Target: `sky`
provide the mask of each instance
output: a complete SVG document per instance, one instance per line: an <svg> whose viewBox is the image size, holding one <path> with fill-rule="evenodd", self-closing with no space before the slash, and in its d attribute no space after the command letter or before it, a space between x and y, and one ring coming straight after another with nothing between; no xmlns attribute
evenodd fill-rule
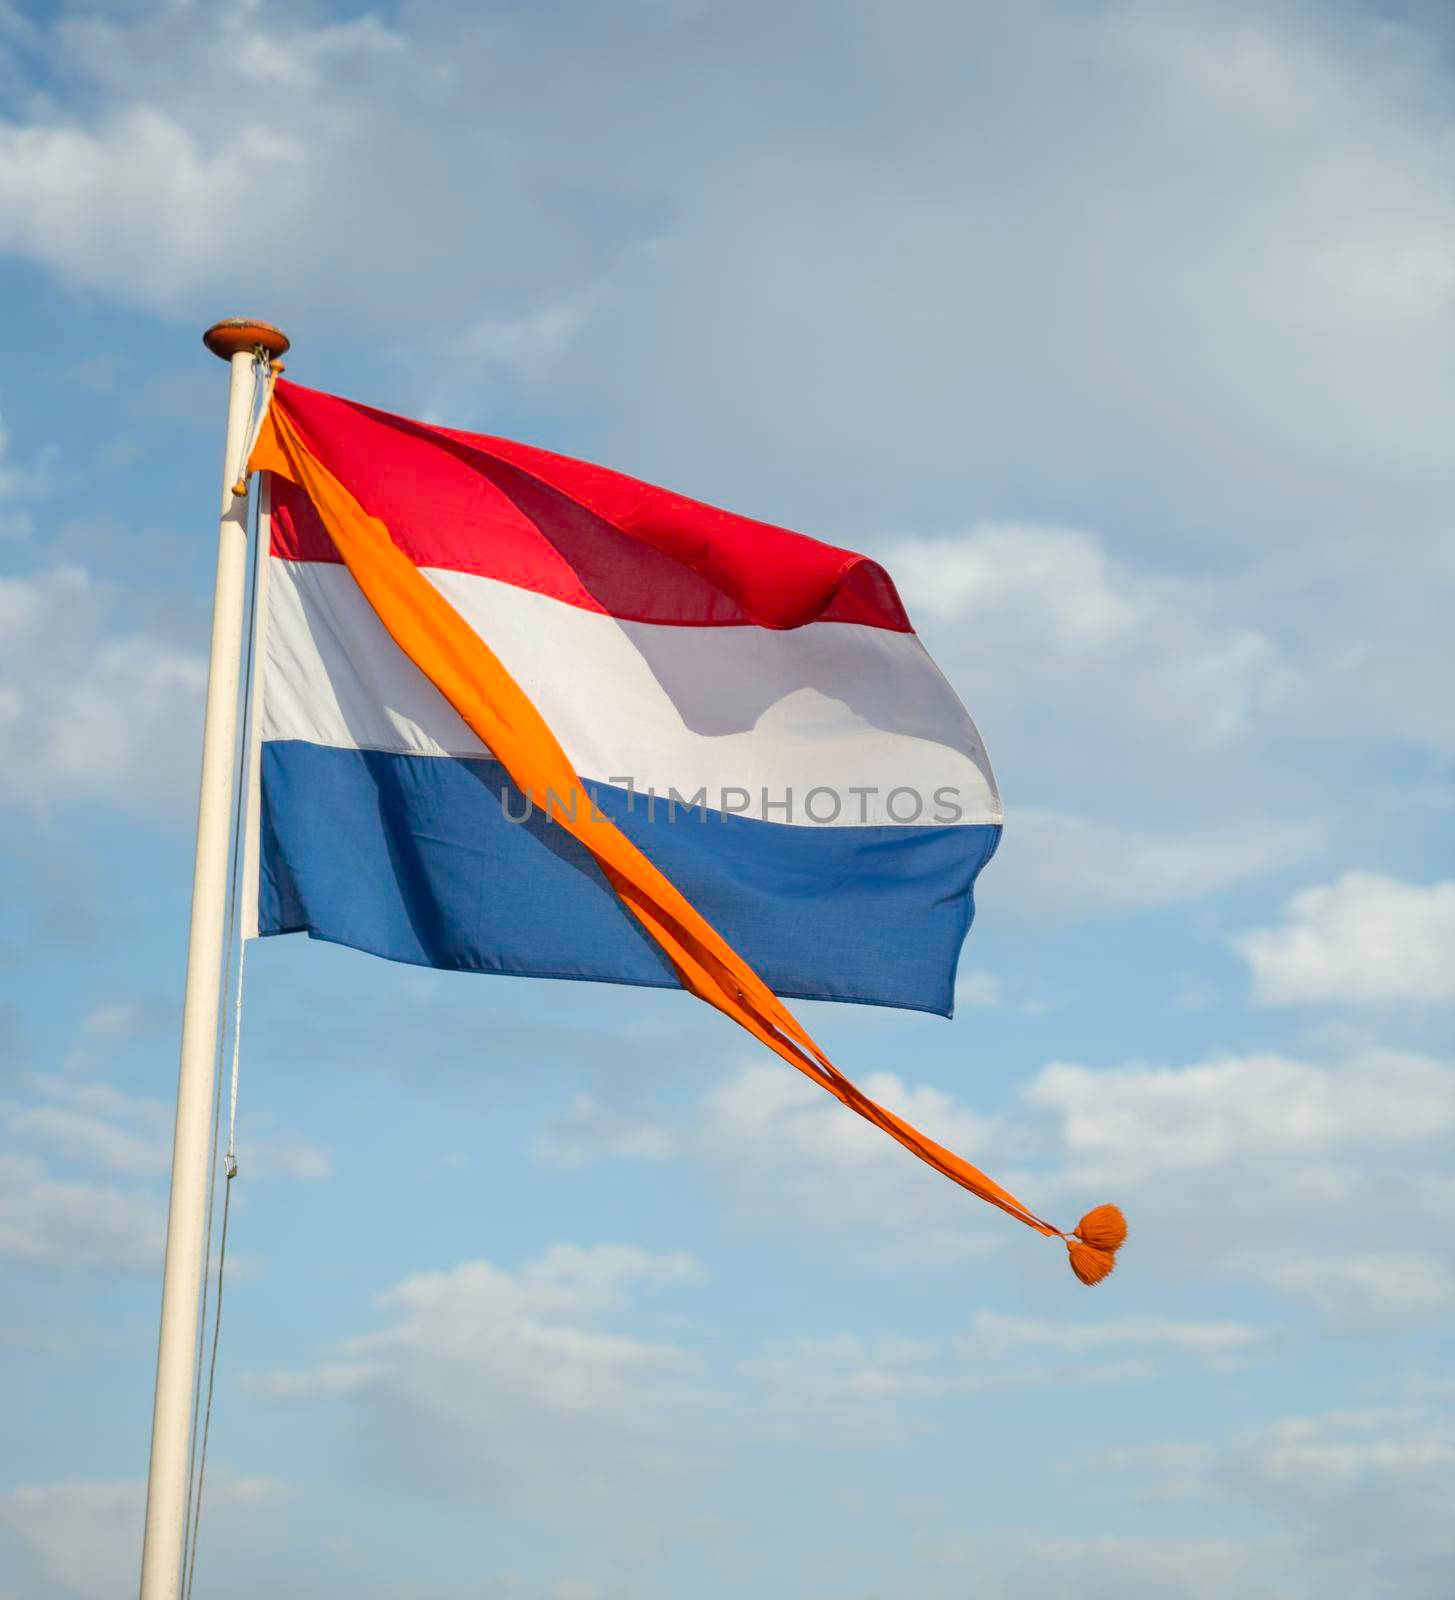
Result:
<svg viewBox="0 0 1455 1600"><path fill-rule="evenodd" d="M1084 1290L1049 1246L936 1177L685 995L417 971L293 936L250 948L228 1277L197 1592L221 1600L308 1587L323 1600L1009 1600L1431 1600L1448 1594L1455 1490L1455 1170L1452 541L1455 314L1455 28L1440 4L844 0L325 4L0 3L0 1600L109 1600L134 1593L148 1439L226 381L199 334L222 315L261 315L291 334L290 377L392 410L586 457L879 558L986 739L1007 805L1005 840L981 879L953 1019L805 1003L803 1017L846 1073L1065 1224L1105 1199L1126 1209L1132 1234L1112 1280Z"/></svg>

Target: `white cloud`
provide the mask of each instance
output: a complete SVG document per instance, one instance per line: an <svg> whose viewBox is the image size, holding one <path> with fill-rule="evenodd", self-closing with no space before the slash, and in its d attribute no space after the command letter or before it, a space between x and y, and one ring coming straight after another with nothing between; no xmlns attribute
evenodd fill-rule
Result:
<svg viewBox="0 0 1455 1600"><path fill-rule="evenodd" d="M641 1160L669 1160L679 1152L680 1134L665 1123L637 1117L603 1104L590 1094L578 1094L563 1115L550 1123L535 1142L535 1155L543 1164L567 1168L580 1168L602 1159Z"/></svg>
<svg viewBox="0 0 1455 1600"><path fill-rule="evenodd" d="M195 762L206 663L156 637L115 627L118 594L77 567L64 567L22 578L0 578L0 767L5 773L0 799L37 808L70 800L111 801L172 814L195 797Z"/></svg>
<svg viewBox="0 0 1455 1600"><path fill-rule="evenodd" d="M1440 1142L1455 1131L1455 1066L1428 1056L1363 1046L1334 1061L1309 1061L1273 1052L1215 1056L1181 1066L1135 1063L1106 1068L1053 1062L1032 1075L993 1118L977 1113L942 1090L887 1074L867 1075L861 1086L936 1139L981 1165L1028 1203L1068 1228L1088 1205L1111 1199L1125 1205L1133 1230L1122 1271L1259 1286L1335 1325L1366 1331L1429 1323L1447 1307L1455 1265L1439 1221L1451 1201L1435 1160ZM693 1161L711 1172L738 1218L781 1232L785 1217L810 1234L852 1237L857 1261L900 1270L988 1255L1011 1238L1008 1225L797 1074L765 1062L739 1069L713 1087L692 1112L635 1123L626 1111L606 1118L609 1135L557 1121L546 1140L552 1159L581 1165L596 1159ZM1422 1255L1403 1242L1418 1235L1437 1241Z"/></svg>
<svg viewBox="0 0 1455 1600"><path fill-rule="evenodd" d="M955 986L954 1001L957 1009L996 1009L1003 1003L1001 979L995 974L987 971L972 969L959 973Z"/></svg>
<svg viewBox="0 0 1455 1600"><path fill-rule="evenodd" d="M113 107L94 129L61 123L0 127L0 245L39 257L79 282L161 306L170 297L189 297L199 283L214 283L224 275L235 233L219 226L209 197L228 192L244 215L274 192L285 207L305 187L306 151L299 142L259 119L234 123L210 139L160 106L133 103Z"/></svg>
<svg viewBox="0 0 1455 1600"><path fill-rule="evenodd" d="M26 1145L39 1145L73 1162L124 1177L158 1177L169 1171L172 1110L160 1101L132 1096L109 1082L81 1080L54 1074L32 1074L21 1081L28 1100L8 1107L4 1126L13 1138Z"/></svg>
<svg viewBox="0 0 1455 1600"><path fill-rule="evenodd" d="M1171 1538L1153 1534L1148 1536L1052 1537L1030 1542L1002 1575L980 1590L997 1600L1057 1600L1074 1591L1079 1600L1224 1600L1235 1594L1249 1600L1287 1600L1287 1592L1275 1587L1263 1570L1267 1556L1254 1545L1230 1539Z"/></svg>
<svg viewBox="0 0 1455 1600"><path fill-rule="evenodd" d="M832 1170L864 1177L870 1169L898 1159L899 1147L866 1121L854 1115L803 1076L775 1062L749 1066L710 1091L703 1108L707 1142L729 1159L755 1161L755 1153L772 1149L785 1163L806 1165L816 1182ZM994 1124L970 1111L941 1090L925 1085L911 1086L891 1072L867 1073L859 1082L864 1092L946 1145L972 1155L988 1144Z"/></svg>
<svg viewBox="0 0 1455 1600"><path fill-rule="evenodd" d="M1289 899L1280 926L1249 932L1233 942L1252 968L1255 999L1269 1005L1450 1002L1455 999L1455 881L1420 886L1372 872L1348 872L1332 883L1303 889Z"/></svg>
<svg viewBox="0 0 1455 1600"><path fill-rule="evenodd" d="M82 1032L89 1037L107 1040L123 1040L150 1030L159 1020L159 1008L134 1002L121 1002L99 1007L85 1016L82 1021Z"/></svg>
<svg viewBox="0 0 1455 1600"><path fill-rule="evenodd" d="M995 868L1020 900L1055 904L1050 885L1064 879L1059 904L1069 912L1168 903L1262 872L1319 844L1316 826L1273 822L1256 811L1261 788L1245 779L1289 672L1270 630L1250 624L1240 584L1149 574L1113 557L1102 538L1084 530L997 523L975 525L962 535L901 541L883 552L922 634L977 719L1007 789L1007 835ZM1160 809L1178 816L1178 828L1168 837L1146 828Z"/></svg>
<svg viewBox="0 0 1455 1600"><path fill-rule="evenodd" d="M511 371L519 379L531 380L545 377L588 321L598 295L592 289L557 303L536 307L515 318L482 318L468 332L466 346L485 363Z"/></svg>
<svg viewBox="0 0 1455 1600"><path fill-rule="evenodd" d="M1027 1106L1054 1119L1060 1148L1085 1181L1138 1181L1158 1173L1220 1167L1256 1158L1352 1148L1409 1147L1444 1136L1455 1127L1455 1068L1422 1056L1371 1049L1338 1066L1316 1065L1271 1053L1221 1057L1181 1068L1137 1065L1098 1070L1064 1062L1044 1067L1024 1093Z"/></svg>
<svg viewBox="0 0 1455 1600"><path fill-rule="evenodd" d="M1259 1285L1342 1330L1369 1332L1432 1324L1450 1306L1455 1264L1440 1219L1451 1202L1436 1154L1455 1126L1455 1066L1426 1056L1363 1047L1334 1063L1313 1063L1271 1053L1218 1057L1179 1068L1140 1064L1100 1070L1055 1063L1040 1071L1022 1094L1023 1108L1043 1134L1040 1188L1085 1199L1116 1199L1128 1213L1133 1239L1123 1259L1126 1271L1142 1256L1161 1275Z"/></svg>
<svg viewBox="0 0 1455 1600"><path fill-rule="evenodd" d="M1154 1493L1172 1488L1183 1498L1215 1505L1247 1505L1278 1531L1264 1568L1280 1581L1274 1592L1313 1596L1334 1592L1351 1600L1379 1600L1394 1593L1412 1600L1438 1600L1446 1594L1455 1545L1447 1508L1455 1491L1455 1431L1448 1412L1426 1406L1337 1411L1286 1418L1243 1432L1218 1445L1204 1440L1108 1453L1101 1464L1146 1472Z"/></svg>
<svg viewBox="0 0 1455 1600"><path fill-rule="evenodd" d="M256 1135L240 1134L238 1152L240 1167L246 1161L246 1176L266 1179L276 1177L297 1181L314 1182L332 1178L334 1169L331 1153L298 1136L271 1134L265 1130Z"/></svg>
<svg viewBox="0 0 1455 1600"><path fill-rule="evenodd" d="M73 1480L25 1485L0 1493L0 1524L34 1556L46 1577L80 1600L114 1600L132 1584L139 1569L145 1490L142 1480ZM256 1538L256 1525L288 1490L279 1479L237 1476L223 1464L214 1464L206 1476L210 1540L233 1550L250 1528Z"/></svg>
<svg viewBox="0 0 1455 1600"><path fill-rule="evenodd" d="M1385 484L1423 488L1442 465L1450 412L1442 366L1454 196L1434 53L1411 31L1360 18L1124 3L1088 10L1036 2L996 15L919 0L892 50L846 48L880 35L876 7L807 0L801 34L767 57L755 48L770 10L755 2L709 24L699 8L630 7L608 33L589 12L575 16L576 49L563 61L554 30L530 12L481 19L438 8L399 23L310 24L279 5L177 9L129 20L71 19L41 36L48 76L81 85L72 113L38 93L0 141L0 241L81 283L170 312L243 281L301 311L373 310L425 327L470 387L481 363L511 362L595 403L614 393L621 439L710 440L746 414L781 450L784 481L836 464L887 485L958 455L969 481L1078 483L1100 467L1176 500L1180 524L1158 535L1200 544L1209 514L1311 499L1326 507ZM295 249L282 258L266 232L219 228L208 198L222 192L244 216L261 204ZM238 81L246 86L242 125L218 122L214 108ZM797 42L824 35L847 42L830 56ZM964 64L974 90L946 82L949 61ZM762 383L763 351L774 352L776 382ZM726 113L752 97L751 127Z"/></svg>
<svg viewBox="0 0 1455 1600"><path fill-rule="evenodd" d="M385 1370L380 1363L369 1360L329 1361L302 1371L280 1370L252 1375L247 1381L249 1391L263 1398L285 1403L306 1403L332 1399L357 1393L380 1378Z"/></svg>
<svg viewBox="0 0 1455 1600"><path fill-rule="evenodd" d="M677 1343L614 1332L611 1324L652 1293L697 1284L702 1269L685 1254L654 1254L634 1247L603 1245L589 1248L556 1246L512 1273L483 1260L407 1278L377 1298L388 1327L343 1341L322 1363L303 1371L263 1374L252 1381L253 1390L281 1401L344 1399L368 1413L381 1446L380 1469L403 1473L454 1499L592 1520L631 1507L644 1516L673 1499L668 1485L699 1469L698 1458L682 1446L688 1418L699 1424L711 1409L688 1352Z"/></svg>
<svg viewBox="0 0 1455 1600"><path fill-rule="evenodd" d="M1300 1258L1268 1261L1263 1279L1290 1299L1312 1307L1329 1324L1352 1332L1367 1329L1382 1331L1407 1324L1427 1325L1455 1311L1455 1265L1429 1253L1394 1250L1383 1253L1324 1252Z"/></svg>
<svg viewBox="0 0 1455 1600"><path fill-rule="evenodd" d="M913 1248L923 1254L952 1257L980 1254L988 1247L980 1231L965 1228L964 1196L927 1171L922 1173L900 1147L785 1064L774 1061L751 1064L718 1081L693 1111L670 1119L604 1106L589 1095L578 1096L564 1115L552 1121L536 1144L536 1157L549 1165L581 1167L606 1159L630 1161L701 1160L716 1172L750 1214L792 1214L832 1228L898 1234L912 1219L918 1226ZM909 1085L893 1073L869 1073L859 1081L865 1092L944 1144L972 1157L992 1139L995 1122L977 1116L945 1092L927 1085Z"/></svg>
<svg viewBox="0 0 1455 1600"><path fill-rule="evenodd" d="M791 1216L813 1228L845 1232L857 1238L861 1258L894 1269L912 1259L944 1266L977 1257L994 1248L998 1232L985 1209L797 1072L775 1062L748 1066L718 1083L703 1100L684 1148L705 1159L741 1214L758 1220ZM999 1148L1003 1125L996 1119L980 1116L945 1091L927 1084L911 1085L892 1072L871 1072L856 1078L864 1092L939 1142L974 1162Z"/></svg>
<svg viewBox="0 0 1455 1600"><path fill-rule="evenodd" d="M884 1427L884 1407L895 1409L899 1426L908 1425L901 1409L914 1403L1000 1390L1072 1383L1110 1385L1142 1380L1171 1361L1186 1359L1215 1370L1231 1370L1266 1350L1270 1330L1239 1322L1193 1322L1161 1317L1049 1321L980 1310L963 1333L946 1337L865 1336L846 1331L830 1335L774 1340L743 1363L769 1411L778 1416L816 1415L822 1424L853 1432Z"/></svg>
<svg viewBox="0 0 1455 1600"><path fill-rule="evenodd" d="M1338 23L1187 5L1161 10L1125 4L1090 10L1037 5L1000 16L916 6L917 26L874 74L872 107L827 142L795 141L773 161L745 158L731 210L711 170L678 244L694 275L689 283L650 283L679 362L726 377L724 406L737 403L767 348L787 380L759 388L757 412L766 438L814 436L822 456L847 462L871 434L896 434L906 468L958 445L972 464L969 481L1083 481L1103 470L1175 501L1181 525L1158 535L1198 545L1208 514L1292 496L1334 499L1311 481L1337 438L1354 444L1368 393L1397 394L1401 375L1443 416L1449 411L1418 329L1443 349L1448 331L1439 294L1372 295L1371 255L1434 263L1423 283L1441 281L1452 206L1445 118L1419 96L1428 77L1418 38L1338 16ZM1362 460L1433 459L1435 432L1423 421L1403 444L1384 417ZM974 60L974 95L953 97L942 62ZM713 320L690 312L711 264L721 287ZM1287 98L1248 91L1253 76L1299 85ZM1380 193L1372 222L1355 199ZM1067 160L1067 127L1076 129L1076 159ZM1328 375L1311 394L1309 371Z"/></svg>
<svg viewBox="0 0 1455 1600"><path fill-rule="evenodd" d="M972 1318L970 1331L960 1342L967 1356L1040 1348L1079 1356L1103 1351L1150 1350L1187 1354L1217 1367L1244 1359L1269 1340L1269 1329L1234 1321L1194 1322L1162 1317L1128 1317L1097 1321L1069 1319L1046 1321L979 1311Z"/></svg>
<svg viewBox="0 0 1455 1600"><path fill-rule="evenodd" d="M1269 1353L1273 1340L1272 1330L1234 1321L1195 1322L1155 1316L1083 1321L1074 1307L1056 1321L979 1311L961 1334L925 1336L868 1335L851 1331L770 1340L740 1361L741 1370L754 1386L757 1407L745 1419L756 1432L765 1427L858 1441L898 1439L953 1424L952 1404L973 1396L1046 1387L1075 1389L1117 1387L1141 1383L1187 1364L1210 1371L1234 1371Z"/></svg>
<svg viewBox="0 0 1455 1600"><path fill-rule="evenodd" d="M0 1116L11 1139L25 1149L39 1148L83 1168L132 1179L160 1179L170 1171L174 1107L168 1103L127 1093L113 1084L58 1075L32 1074L21 1081L25 1102L0 1103ZM244 1123L239 1133L239 1160L249 1179L278 1177L299 1181L316 1181L332 1176L331 1155L298 1136L277 1133L265 1122L256 1130Z"/></svg>
<svg viewBox="0 0 1455 1600"><path fill-rule="evenodd" d="M1024 916L1042 920L1074 919L1083 916L1132 912L1196 901L1239 883L1275 872L1321 851L1326 831L1318 824L1250 821L1239 827L1217 826L1175 835L1043 809L1008 806L1005 837L993 863L994 893Z"/></svg>
<svg viewBox="0 0 1455 1600"><path fill-rule="evenodd" d="M1139 579L1111 559L1095 537L1083 531L1024 524L984 524L958 539L914 540L898 545L894 565L901 591L909 604L930 615L964 620L978 627L1005 619L1035 619L1051 645L1069 656L1088 654L1136 634L1168 608L1153 584Z"/></svg>
<svg viewBox="0 0 1455 1600"><path fill-rule="evenodd" d="M167 7L121 21L101 16L68 19L46 36L51 67L89 88L87 111L74 115L48 97L27 120L0 125L0 247L42 262L73 282L167 314L225 297L245 280L256 297L320 310L346 301L428 324L444 306L479 317L481 291L508 287L517 306L526 283L547 294L564 274L550 263L552 244L576 261L550 200L529 182L546 165L502 132L485 160L479 146L500 118L499 102L448 39L422 51L375 17L320 24L297 20L286 6L251 5L245 12ZM271 229L221 227L214 197L227 193L234 217L268 213ZM501 61L484 79L510 81L513 26L494 39ZM273 241L284 234L297 242L305 268L284 261ZM471 152L442 135L474 127ZM227 94L238 114L219 121L215 108ZM490 248L506 232L514 239L510 253Z"/></svg>
<svg viewBox="0 0 1455 1600"><path fill-rule="evenodd" d="M32 531L31 517L23 502L41 493L44 488L44 476L39 470L18 468L10 461L10 436L4 422L0 417L0 541L27 539Z"/></svg>
<svg viewBox="0 0 1455 1600"><path fill-rule="evenodd" d="M776 1340L741 1363L768 1414L801 1419L810 1415L839 1432L855 1433L883 1427L883 1407L893 1408L898 1419L903 1404L943 1399L980 1381L945 1366L943 1340L885 1337L869 1339L851 1332Z"/></svg>
<svg viewBox="0 0 1455 1600"><path fill-rule="evenodd" d="M0 1152L0 1255L27 1264L149 1272L156 1271L161 1261L163 1232L162 1210L154 1195L144 1191L55 1176L38 1160Z"/></svg>
<svg viewBox="0 0 1455 1600"><path fill-rule="evenodd" d="M1235 1454L1257 1484L1292 1491L1297 1497L1318 1500L1367 1484L1371 1479L1437 1476L1448 1480L1455 1476L1455 1433L1444 1413L1377 1408L1366 1410L1344 1410L1317 1416L1287 1418L1240 1438Z"/></svg>
<svg viewBox="0 0 1455 1600"><path fill-rule="evenodd" d="M959 536L905 541L888 549L886 559L933 649L977 717L1007 787L1007 830L984 892L1037 920L1137 911L1192 901L1306 860L1324 849L1328 828L1303 802L1294 821L1258 813L1260 753L1284 716L1293 670L1273 643L1273 629L1250 625L1241 588L1221 581L1150 575L1114 558L1100 538L1086 531L1021 524L981 524ZM1178 818L1172 828L1151 823L1160 810ZM1054 805L1021 804L1018 796L1057 798Z"/></svg>
<svg viewBox="0 0 1455 1600"><path fill-rule="evenodd" d="M698 1315L674 1316L667 1325L701 1335L702 1356L681 1337L642 1336L643 1322L657 1323L655 1295L696 1287L704 1274L691 1258L621 1246L555 1247L511 1272L483 1260L410 1277L376 1298L386 1327L338 1340L311 1367L257 1374L246 1381L251 1393L279 1404L335 1406L340 1422L375 1442L375 1471L410 1481L447 1500L524 1515L549 1515L556 1526L607 1519L636 1542L687 1514L708 1473L731 1471L774 1436L821 1444L824 1438L901 1440L907 1432L946 1427L951 1404L977 1394L1015 1388L1125 1384L1182 1364L1221 1371L1262 1355L1270 1345L1269 1331L1236 1321L1194 1321L1162 1316L1060 1321L979 1312L961 1333L914 1337L844 1331L787 1338L734 1335L729 1346Z"/></svg>
<svg viewBox="0 0 1455 1600"><path fill-rule="evenodd" d="M760 1228L792 1216L800 1226L853 1236L860 1259L891 1271L912 1260L941 1267L980 1257L994 1248L997 1231L978 1205L793 1069L776 1061L750 1064L721 1079L696 1105L667 1115L599 1104L591 1096L578 1096L566 1113L552 1120L535 1143L535 1157L545 1165L579 1168L601 1161L690 1162L708 1171L738 1215ZM976 1115L951 1095L928 1085L909 1085L893 1073L869 1073L858 1080L863 1090L931 1136L970 1158L995 1145L999 1123Z"/></svg>
<svg viewBox="0 0 1455 1600"><path fill-rule="evenodd" d="M983 686L994 722L1000 701L1010 708L1072 695L1078 704L1114 723L1121 738L1129 731L1200 752L1219 749L1246 732L1263 686L1276 669L1274 646L1264 634L1216 618L1216 585L1141 575L1110 556L1100 538L1085 531L1024 524L983 524L956 538L908 540L893 547L888 559L912 614L956 622L955 657L970 682Z"/></svg>

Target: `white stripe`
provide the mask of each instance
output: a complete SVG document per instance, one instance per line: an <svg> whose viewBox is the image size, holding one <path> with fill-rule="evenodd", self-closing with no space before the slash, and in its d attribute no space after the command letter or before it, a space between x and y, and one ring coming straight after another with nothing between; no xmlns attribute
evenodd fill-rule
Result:
<svg viewBox="0 0 1455 1600"><path fill-rule="evenodd" d="M827 621L784 632L752 627L684 627L625 622L481 576L436 569L424 573L485 641L533 701L583 778L689 797L705 789L705 804L776 822L862 824L1001 821L999 798L984 747L962 706L914 634ZM402 753L480 757L483 745L385 631L345 568L331 563L297 563L273 558L270 572L263 737Z"/></svg>

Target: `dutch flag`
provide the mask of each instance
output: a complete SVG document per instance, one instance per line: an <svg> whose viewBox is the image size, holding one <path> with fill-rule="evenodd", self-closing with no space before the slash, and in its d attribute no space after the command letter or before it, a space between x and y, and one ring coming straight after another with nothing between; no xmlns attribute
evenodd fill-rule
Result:
<svg viewBox="0 0 1455 1600"><path fill-rule="evenodd" d="M916 636L887 572L867 558L537 448L423 425L284 382L273 397L307 445L499 658L537 707L593 799L782 995L951 1012L956 956L972 918L974 880L999 841L1002 810L988 759L972 721ZM673 966L622 904L587 850L556 826L523 797L477 736L381 625L300 487L274 479L261 646L256 933L302 932L398 960L449 969L675 986Z"/></svg>
<svg viewBox="0 0 1455 1600"><path fill-rule="evenodd" d="M956 957L972 917L974 880L1000 839L1000 798L976 728L914 634L888 574L864 557L534 448L409 421L290 384L276 385L251 462L272 474L258 592L261 656L245 881L259 936L299 931L399 960L455 969L688 988L939 1172L1043 1234L1065 1239L1077 1277L1093 1283L1109 1274L1126 1228L1116 1208L1098 1207L1068 1236L979 1170L865 1095L834 1065L783 1002L784 995L951 1012Z"/></svg>

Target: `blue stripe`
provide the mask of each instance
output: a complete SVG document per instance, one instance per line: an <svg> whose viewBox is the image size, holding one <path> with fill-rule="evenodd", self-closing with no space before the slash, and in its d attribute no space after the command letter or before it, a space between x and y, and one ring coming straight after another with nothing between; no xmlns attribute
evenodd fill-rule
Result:
<svg viewBox="0 0 1455 1600"><path fill-rule="evenodd" d="M584 847L539 814L515 823L526 805L496 762L334 749L297 741L269 741L262 748L259 931L264 935L299 932L404 962L440 968L675 987L678 980L659 949L625 910ZM776 991L785 996L879 1004L951 1015L955 964L973 913L973 882L999 841L999 826L803 827L711 812L648 815L644 799L596 785L598 804L684 892Z"/></svg>

